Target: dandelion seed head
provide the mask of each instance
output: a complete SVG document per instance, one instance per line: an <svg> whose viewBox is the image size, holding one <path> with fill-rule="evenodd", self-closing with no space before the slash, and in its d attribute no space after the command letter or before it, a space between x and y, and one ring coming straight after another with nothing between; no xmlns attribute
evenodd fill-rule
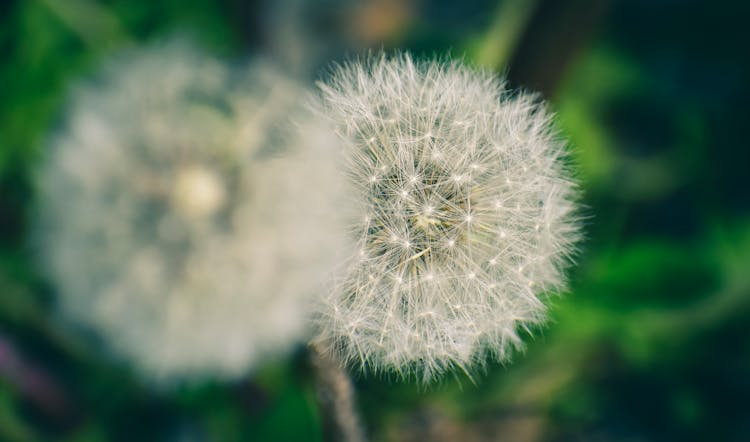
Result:
<svg viewBox="0 0 750 442"><path fill-rule="evenodd" d="M230 66L179 40L130 51L108 61L94 79L77 83L72 92L64 123L50 138L47 160L38 174L39 212L36 235L44 268L57 289L61 312L70 320L98 331L112 350L157 383L168 383L198 376L233 377L242 375L270 357L280 356L304 337L309 302L337 261L346 241L336 232L345 230L338 216L343 189L334 160L343 147L331 128L317 122L298 105L301 88L265 61Z"/></svg>
<svg viewBox="0 0 750 442"><path fill-rule="evenodd" d="M409 55L381 56L340 66L322 87L322 112L339 125L345 145L345 167L362 211L371 215L369 223L353 225L352 236L369 259L351 261L347 275L324 300L317 326L316 344L353 365L376 371L418 376L427 383L453 367L467 372L482 365L488 356L501 361L507 359L513 347L521 346L520 331L544 320L544 294L564 288L564 269L573 253L580 232L575 213L576 186L565 163L564 145L551 130L550 115L534 96L522 93L511 94L500 79L487 72L474 70L457 63L438 61L414 61ZM408 249L389 240L395 231L408 240ZM356 336L346 333L345 324L356 319L360 325ZM377 183L367 179L377 172ZM408 199L401 196L407 187Z"/></svg>

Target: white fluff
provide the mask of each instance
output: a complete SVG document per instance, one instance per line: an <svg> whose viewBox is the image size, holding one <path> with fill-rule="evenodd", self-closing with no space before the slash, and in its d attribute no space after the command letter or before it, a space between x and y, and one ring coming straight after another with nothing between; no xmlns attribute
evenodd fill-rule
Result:
<svg viewBox="0 0 750 442"><path fill-rule="evenodd" d="M338 209L343 189L337 174L339 143L334 133L300 110L301 88L264 62L232 68L179 41L129 52L108 62L99 75L75 88L62 128L51 137L49 156L39 175L39 218L37 232L46 269L58 289L61 308L67 316L102 333L113 349L154 380L167 382L195 376L237 377L269 357L282 354L303 336L310 300L336 263L344 243Z"/></svg>
<svg viewBox="0 0 750 442"><path fill-rule="evenodd" d="M519 330L541 322L545 314L544 293L561 289L565 281L562 270L572 253L580 232L575 213L576 186L565 164L564 145L551 130L551 117L532 95L508 93L503 82L487 72L473 70L457 63L437 61L414 62L407 54L351 63L338 68L326 84L321 84L324 113L335 123L345 144L346 172L354 188L359 213L350 230L360 252L349 263L348 274L326 298L317 322L317 345L348 362L376 372L395 372L403 376L416 375L427 383L452 366L470 372L485 361L488 354L498 360L506 360L510 349L521 345Z"/></svg>

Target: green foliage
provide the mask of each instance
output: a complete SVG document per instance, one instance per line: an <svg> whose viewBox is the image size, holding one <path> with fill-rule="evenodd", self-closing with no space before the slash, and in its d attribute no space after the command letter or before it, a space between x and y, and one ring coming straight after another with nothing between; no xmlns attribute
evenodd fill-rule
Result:
<svg viewBox="0 0 750 442"><path fill-rule="evenodd" d="M748 402L750 281L750 208L746 125L750 63L745 54L747 2L653 2L611 1L611 9L569 62L552 99L561 132L570 139L572 157L580 168L585 196L588 236L571 280L571 292L551 299L550 327L531 331L530 345L507 365L486 367L487 375L472 381L459 374L430 389L377 377L356 380L364 421L375 440L407 440L407 435L449 430L468 441L473 435L502 434L505 440L632 440L685 441L750 439ZM33 173L44 153L44 139L65 111L66 89L71 81L90 72L101 58L119 48L175 32L188 32L220 54L246 53L264 43L243 18L264 13L255 2L197 0L137 1L8 1L0 10L0 251L0 440L89 442L147 440L270 441L321 440L321 420L312 373L304 354L268 367L233 385L202 383L174 391L152 391L117 360L113 360L53 314L54 288L36 274L26 228L33 213ZM500 34L480 29L492 25L494 3L471 1L470 15L456 15L446 2L431 0L415 11L401 46L426 51L484 47L479 36ZM51 408L20 380L32 369L60 388L66 404L62 409ZM522 48L533 48L534 35L514 35ZM22 372L8 365L11 357L23 361ZM527 20L555 20L542 14L529 14Z"/></svg>

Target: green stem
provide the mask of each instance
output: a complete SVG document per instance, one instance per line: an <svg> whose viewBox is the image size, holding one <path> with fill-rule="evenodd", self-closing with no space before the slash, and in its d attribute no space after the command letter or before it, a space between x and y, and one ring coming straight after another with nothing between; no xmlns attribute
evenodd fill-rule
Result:
<svg viewBox="0 0 750 442"><path fill-rule="evenodd" d="M537 6L538 0L506 0L501 3L496 12L492 22L476 53L475 61L479 64L494 70L504 70L518 45L523 34Z"/></svg>
<svg viewBox="0 0 750 442"><path fill-rule="evenodd" d="M52 13L84 42L89 48L98 49L109 44L125 42L132 40L120 24L117 17L100 4L89 0L39 0Z"/></svg>

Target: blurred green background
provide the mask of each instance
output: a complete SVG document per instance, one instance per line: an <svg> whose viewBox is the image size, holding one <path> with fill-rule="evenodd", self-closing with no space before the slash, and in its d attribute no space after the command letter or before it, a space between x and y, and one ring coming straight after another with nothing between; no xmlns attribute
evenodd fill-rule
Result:
<svg viewBox="0 0 750 442"><path fill-rule="evenodd" d="M239 382L192 385L170 392L153 391L125 367L119 366L61 326L53 313L55 288L36 271L27 242L34 193L31 176L40 160L46 134L64 112L66 87L114 50L177 32L189 34L218 54L243 57L263 53L299 77L312 82L330 62L370 49L408 49L424 55L451 53L506 74L512 85L539 91L550 99L579 168L585 194L587 235L577 267L571 271L571 292L551 300L550 324L528 339L527 349L505 366L492 366L474 384L458 375L430 388L369 377L356 378L359 406L370 437L377 441L750 441L750 194L748 133L750 2L681 0L275 0L4 0L0 8L0 441L315 441L323 439L313 374L304 348L284 363L268 366Z"/></svg>

